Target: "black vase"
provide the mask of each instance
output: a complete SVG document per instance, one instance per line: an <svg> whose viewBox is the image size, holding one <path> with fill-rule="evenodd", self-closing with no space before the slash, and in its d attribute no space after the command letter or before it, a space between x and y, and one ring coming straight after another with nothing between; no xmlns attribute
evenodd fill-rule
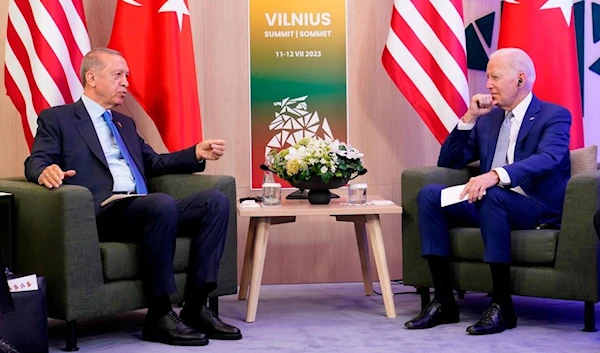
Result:
<svg viewBox="0 0 600 353"><path fill-rule="evenodd" d="M308 195L309 204L328 204L331 199L331 194L329 190L340 187L346 184L351 179L348 177L344 178L338 177L331 178L328 183L325 183L320 176L314 176L307 180L300 180L296 181L292 180L288 181L291 185L302 190L309 190Z"/></svg>

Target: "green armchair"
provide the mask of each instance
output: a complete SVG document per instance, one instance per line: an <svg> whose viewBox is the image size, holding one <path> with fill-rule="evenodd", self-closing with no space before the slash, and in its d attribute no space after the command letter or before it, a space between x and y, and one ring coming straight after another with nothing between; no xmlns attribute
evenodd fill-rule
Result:
<svg viewBox="0 0 600 353"><path fill-rule="evenodd" d="M130 311L146 307L137 260L137 246L131 243L99 242L97 233L91 192L84 187L65 185L58 189L50 190L22 179L0 179L0 190L14 194L15 204L15 237L12 247L12 258L15 272L20 274L33 273L46 277L48 312L49 317L67 321L66 350L77 350L76 320L85 318ZM186 175L168 175L150 179L148 183L149 190L168 193L177 199L204 189L215 188L225 193L229 199L231 206L226 244L221 262L217 289L209 300L209 306L218 311L218 296L237 293L237 254L236 195L235 178L228 176L190 174ZM182 303L190 244L190 238L177 238L174 263L177 292L171 296L172 303Z"/></svg>
<svg viewBox="0 0 600 353"><path fill-rule="evenodd" d="M599 199L600 170L574 175L568 182L564 204L561 230L546 229L522 231L513 231L511 235L512 249L511 284L515 295L584 301L584 331L595 331L595 319L594 304L600 300L599 281L599 249L593 223L594 212L598 209ZM463 184L480 171L476 166L458 170L436 167L425 167L405 170L402 174L402 192L403 222L402 226L403 278L405 284L415 286L420 293L422 307L429 301L429 289L433 284L426 259L421 258L421 241L418 227L417 194L422 187L428 184L437 183L449 186ZM461 291L492 292L492 286L489 266L483 263L483 243L479 228L455 228L450 231L451 265L455 289Z"/></svg>

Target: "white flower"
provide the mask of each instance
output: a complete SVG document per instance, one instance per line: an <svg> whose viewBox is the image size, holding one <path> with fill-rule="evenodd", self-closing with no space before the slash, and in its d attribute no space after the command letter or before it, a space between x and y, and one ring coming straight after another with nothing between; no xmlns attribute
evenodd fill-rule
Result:
<svg viewBox="0 0 600 353"><path fill-rule="evenodd" d="M346 155L347 158L352 159L359 159L363 157L364 157L364 155L363 153L359 153L357 150L353 149L349 151L348 151Z"/></svg>
<svg viewBox="0 0 600 353"><path fill-rule="evenodd" d="M331 143L329 145L330 148L333 153L337 153L339 152L339 148L340 144L339 140L333 140L335 141L331 141Z"/></svg>
<svg viewBox="0 0 600 353"><path fill-rule="evenodd" d="M298 151L297 149L293 147L289 147L288 150L288 155L285 156L285 160L291 160L298 159Z"/></svg>
<svg viewBox="0 0 600 353"><path fill-rule="evenodd" d="M307 180L314 176L320 176L326 182L332 178L340 177L347 179L364 169L361 158L365 156L356 149L345 143L338 140L325 140L314 137L309 138L302 138L297 143L286 150L275 153L273 162L274 168L279 176L290 181L293 176L294 180L302 179ZM344 168L340 170L340 164L344 164Z"/></svg>

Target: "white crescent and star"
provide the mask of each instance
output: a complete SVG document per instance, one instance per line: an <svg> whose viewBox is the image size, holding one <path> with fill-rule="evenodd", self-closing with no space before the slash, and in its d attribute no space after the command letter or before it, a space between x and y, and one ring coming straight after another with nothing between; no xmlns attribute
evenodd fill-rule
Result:
<svg viewBox="0 0 600 353"><path fill-rule="evenodd" d="M573 6L573 0L548 0L539 10L546 10L550 9L559 8L562 12L566 22L568 26L570 26L572 10Z"/></svg>
<svg viewBox="0 0 600 353"><path fill-rule="evenodd" d="M189 16L189 10L184 0L166 0L163 4L158 11L158 13L174 12L176 14L180 31L182 31L183 19L183 15ZM142 4L134 0L122 0L124 3L135 6L143 6Z"/></svg>
<svg viewBox="0 0 600 353"><path fill-rule="evenodd" d="M540 8L540 10L547 10L559 8L561 10L566 22L568 26L570 26L572 10L573 6L573 0L547 0ZM518 0L504 0L505 3L509 3L519 5L521 5Z"/></svg>

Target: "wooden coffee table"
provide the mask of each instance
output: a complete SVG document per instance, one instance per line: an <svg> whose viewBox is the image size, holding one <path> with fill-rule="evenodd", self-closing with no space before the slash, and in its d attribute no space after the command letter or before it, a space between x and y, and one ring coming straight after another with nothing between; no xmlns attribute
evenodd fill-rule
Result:
<svg viewBox="0 0 600 353"><path fill-rule="evenodd" d="M270 226L280 224L295 222L297 216L321 216L325 215L334 216L337 221L353 222L355 229L366 296L373 293L367 235L372 247L378 275L380 282L387 318L395 318L396 314L379 215L384 214L402 214L402 207L395 205L368 205L356 206L342 205L347 202L346 196L338 199L332 199L329 205L310 205L307 200L283 200L281 206L248 208L237 206L238 216L251 217L250 221L244 259L238 299L243 300L248 298L246 322L255 322L269 234ZM382 199L377 196L369 196L369 201Z"/></svg>

